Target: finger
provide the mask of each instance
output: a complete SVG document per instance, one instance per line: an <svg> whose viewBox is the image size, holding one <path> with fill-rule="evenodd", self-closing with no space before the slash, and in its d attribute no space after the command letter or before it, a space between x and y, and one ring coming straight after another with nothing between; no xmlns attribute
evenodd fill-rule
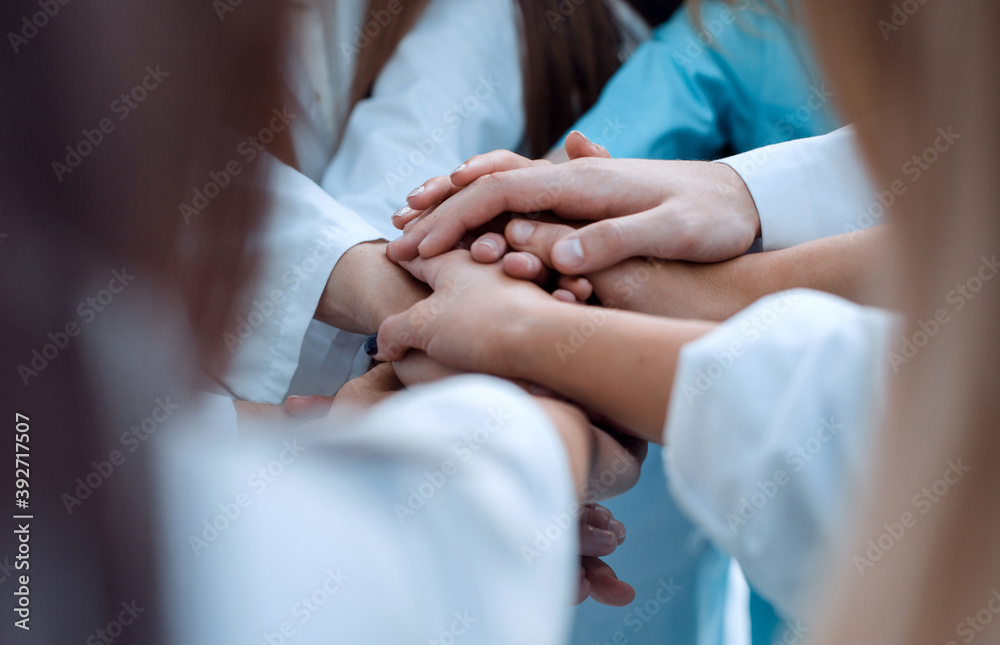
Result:
<svg viewBox="0 0 1000 645"><path fill-rule="evenodd" d="M286 399L284 407L286 411L290 416L301 419L315 419L323 417L327 415L333 403L334 397L317 395L315 396L291 396Z"/></svg>
<svg viewBox="0 0 1000 645"><path fill-rule="evenodd" d="M526 390L531 394L539 397L552 398L558 400L567 400L563 396L559 394L547 387L534 383L529 383Z"/></svg>
<svg viewBox="0 0 1000 645"><path fill-rule="evenodd" d="M608 529L601 529L588 524L581 523L579 526L580 554L586 556L605 556L613 553L619 544L617 536L614 532Z"/></svg>
<svg viewBox="0 0 1000 645"><path fill-rule="evenodd" d="M629 258L652 255L666 259L679 244L683 244L683 240L671 240L672 231L664 230L664 221L657 222L651 210L634 215L607 219L591 223L566 235L553 243L550 254L551 265L562 273L570 275L583 274L605 269Z"/></svg>
<svg viewBox="0 0 1000 645"><path fill-rule="evenodd" d="M610 510L597 503L590 503L585 505L581 511L580 518L580 522L593 526L600 529L606 529L612 531L615 535L619 545L624 542L626 535L626 530L624 524L614 518Z"/></svg>
<svg viewBox="0 0 1000 645"><path fill-rule="evenodd" d="M513 253L507 253L503 258L502 265L505 273L509 276L518 279L532 281L538 284L543 284L547 281L549 274L548 270L538 258L532 254L528 253L515 252Z"/></svg>
<svg viewBox="0 0 1000 645"><path fill-rule="evenodd" d="M459 187L466 187L480 177L489 174L541 165L551 165L547 160L532 160L507 150L500 149L472 157L453 171L450 178L452 184Z"/></svg>
<svg viewBox="0 0 1000 645"><path fill-rule="evenodd" d="M479 177L490 173L521 168L548 162L542 160L534 161L507 150L498 150L488 153L474 156L459 166L448 176L434 177L412 191L407 198L408 204L414 208L423 209L449 198Z"/></svg>
<svg viewBox="0 0 1000 645"><path fill-rule="evenodd" d="M410 386L421 383L428 383L461 374L462 372L446 366L431 358L424 352L414 350L408 352L403 359L390 364L398 379L403 385Z"/></svg>
<svg viewBox="0 0 1000 645"><path fill-rule="evenodd" d="M429 286L433 289L436 289L439 275L442 269L458 258L462 251L455 251L455 253L449 253L444 255L429 259L417 256L410 260L399 262L400 266L409 272L416 278Z"/></svg>
<svg viewBox="0 0 1000 645"><path fill-rule="evenodd" d="M605 507L596 503L587 503L581 509L579 521L584 524L588 524L601 529L608 529L613 518L613 514Z"/></svg>
<svg viewBox="0 0 1000 645"><path fill-rule="evenodd" d="M377 345L372 358L381 362L393 362L401 359L411 347L426 351L426 339L420 332L426 329L426 321L435 317L427 315L427 300L422 300L403 312L390 316L384 320L377 333ZM455 251L430 259L418 257L400 264L412 274L435 290L449 285L449 281L442 279L444 269L457 261L463 261L468 253L463 251Z"/></svg>
<svg viewBox="0 0 1000 645"><path fill-rule="evenodd" d="M570 160L586 157L596 157L611 158L611 155L606 148L593 142L581 132L574 130L567 136L564 146L567 154Z"/></svg>
<svg viewBox="0 0 1000 645"><path fill-rule="evenodd" d="M588 300L593 293L593 287L589 279L579 276L568 276L560 275L557 281L557 287L572 294L576 300L584 302Z"/></svg>
<svg viewBox="0 0 1000 645"><path fill-rule="evenodd" d="M470 249L473 260L480 263L489 264L497 261L506 253L508 246L506 240L503 235L491 232L482 235L472 244Z"/></svg>
<svg viewBox="0 0 1000 645"><path fill-rule="evenodd" d="M626 535L626 529L623 523L613 518L609 523L609 528L616 536L619 546L625 541Z"/></svg>
<svg viewBox="0 0 1000 645"><path fill-rule="evenodd" d="M551 251L554 244L574 231L573 227L563 224L537 221L521 218L515 218L510 221L505 230L505 236L512 249L533 254L544 264L548 267L552 268Z"/></svg>
<svg viewBox="0 0 1000 645"><path fill-rule="evenodd" d="M424 211L405 226L401 237L391 241L387 245L387 253L391 259L398 263L414 259L419 255L418 249L421 242L434 227L437 217L438 205ZM452 243L449 249L453 247L455 243L459 241L466 231L464 230L453 238Z"/></svg>
<svg viewBox="0 0 1000 645"><path fill-rule="evenodd" d="M427 229L432 226L437 208L440 204L435 204L424 210L420 211L403 226L403 235L395 240L389 242L386 247L386 251L388 258L399 265L401 261L414 259L417 255L417 247L418 239L422 239L419 231ZM418 231L417 236L414 235L414 231Z"/></svg>
<svg viewBox="0 0 1000 645"><path fill-rule="evenodd" d="M551 295L557 300L571 304L583 304L583 302L577 299L573 293L564 289L555 289Z"/></svg>
<svg viewBox="0 0 1000 645"><path fill-rule="evenodd" d="M459 188L453 185L449 176L442 175L431 178L410 192L407 196L407 205L416 210L424 210L437 203L443 201L458 192Z"/></svg>
<svg viewBox="0 0 1000 645"><path fill-rule="evenodd" d="M611 606L626 606L635 599L635 591L630 585L618 579L612 568L597 557L583 557L581 561L586 573L586 577L591 586L590 596L599 603Z"/></svg>
<svg viewBox="0 0 1000 645"><path fill-rule="evenodd" d="M580 568L578 586L578 591L575 604L579 605L589 597L591 590L591 585L586 576L586 570L582 565Z"/></svg>
<svg viewBox="0 0 1000 645"><path fill-rule="evenodd" d="M419 314L420 302L406 311L387 317L379 328L378 337L378 344L373 355L376 360L383 362L392 362L401 360L410 348L424 350L414 325L414 320Z"/></svg>
<svg viewBox="0 0 1000 645"><path fill-rule="evenodd" d="M422 213L422 211L413 209L409 206L405 206L394 213L391 217L391 221L394 227L401 230Z"/></svg>
<svg viewBox="0 0 1000 645"><path fill-rule="evenodd" d="M543 165L484 175L438 207L437 216L424 225L416 227L406 236L419 239L416 245L419 253L426 257L432 257L447 250L467 231L482 225L504 212L529 213L551 210L561 214L564 209L569 213L584 213L578 217L585 218L587 214L605 208L598 200L593 200L575 187L579 167L570 168L571 164Z"/></svg>

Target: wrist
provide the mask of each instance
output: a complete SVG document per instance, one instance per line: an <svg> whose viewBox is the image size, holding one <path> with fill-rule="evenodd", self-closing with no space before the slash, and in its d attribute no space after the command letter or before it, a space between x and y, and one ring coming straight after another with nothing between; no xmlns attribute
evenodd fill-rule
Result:
<svg viewBox="0 0 1000 645"><path fill-rule="evenodd" d="M386 317L405 310L428 295L429 289L406 271L389 260L385 253L386 242L382 240L360 243L346 251L334 268L316 310L314 318L346 331L368 334L376 332Z"/></svg>
<svg viewBox="0 0 1000 645"><path fill-rule="evenodd" d="M544 301L527 304L512 312L510 324L504 326L501 342L497 344L498 355L493 359L513 378L518 378L552 387L562 384L560 378L566 367L566 357L580 346L575 337L581 334L582 317L589 307L561 302L547 297Z"/></svg>
<svg viewBox="0 0 1000 645"><path fill-rule="evenodd" d="M371 249L380 245L376 242L362 242L346 250L334 265L318 304L314 315L315 319L340 329L357 333L365 333L367 326L363 310L363 300L357 293L359 282L371 260L370 253Z"/></svg>
<svg viewBox="0 0 1000 645"><path fill-rule="evenodd" d="M748 230L754 231L754 239L760 238L762 234L761 224L758 209L751 193L741 175L731 166L725 163L715 163L723 175L725 184L731 191L731 198L734 208L733 212L739 217L742 225L746 226Z"/></svg>

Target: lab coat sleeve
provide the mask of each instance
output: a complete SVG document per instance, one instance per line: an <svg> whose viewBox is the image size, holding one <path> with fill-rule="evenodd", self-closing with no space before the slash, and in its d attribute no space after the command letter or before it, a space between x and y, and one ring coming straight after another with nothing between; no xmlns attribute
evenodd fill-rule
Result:
<svg viewBox="0 0 1000 645"><path fill-rule="evenodd" d="M767 251L786 248L809 241L866 228L880 223L884 209L869 179L857 144L853 127L847 126L829 134L777 144L744 153L719 161L732 167L742 178L754 199L760 218L763 248Z"/></svg>
<svg viewBox="0 0 1000 645"><path fill-rule="evenodd" d="M226 642L308 642L383 644L436 642L560 644L566 642L578 573L575 497L564 448L554 426L534 401L511 384L488 377L467 375L398 394L356 420L343 420L317 435L245 444L239 449L200 442L195 450L179 438L167 449L159 473L167 493L162 507L166 521L162 539L168 564L167 595L175 641L193 645Z"/></svg>
<svg viewBox="0 0 1000 645"><path fill-rule="evenodd" d="M788 617L795 616L838 538L844 534L845 507L863 477L870 438L878 424L886 369L886 347L895 317L881 310L861 307L827 294L798 290L767 296L700 339L683 347L679 358L664 435L666 466L675 498L692 519L722 549L737 559L750 583Z"/></svg>
<svg viewBox="0 0 1000 645"><path fill-rule="evenodd" d="M512 0L437 0L431 2L411 32L407 33L377 79L370 97L359 102L349 117L341 144L320 185L390 239L401 233L391 225L390 214L405 205L406 194L432 176L449 174L456 166L472 156L500 148L517 150L524 135L524 114L517 8Z"/></svg>
<svg viewBox="0 0 1000 645"><path fill-rule="evenodd" d="M283 400L298 365L304 337L334 266L348 249L359 243L382 238L380 233L302 174L281 162L270 159L267 192L269 211L264 228L254 240L260 255L255 284L249 292L241 294L236 309L239 313L224 332L223 340L232 357L229 369L221 379L230 394L246 400L276 403Z"/></svg>
<svg viewBox="0 0 1000 645"><path fill-rule="evenodd" d="M598 101L573 127L607 148L613 157L659 159L715 159L727 145L740 152L780 141L824 133L835 127L826 95L815 81L807 58L797 47L799 35L794 26L775 15L772 9L755 10L755 1L744 11L724 3L711 1L701 5L704 34L695 29L688 8L679 9L669 21L656 29L652 38L643 43L607 84ZM711 44L705 42L702 35L712 38Z"/></svg>

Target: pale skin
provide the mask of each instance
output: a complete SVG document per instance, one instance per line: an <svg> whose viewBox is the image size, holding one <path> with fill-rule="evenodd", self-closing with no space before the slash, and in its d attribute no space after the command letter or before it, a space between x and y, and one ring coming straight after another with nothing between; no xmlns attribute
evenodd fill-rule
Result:
<svg viewBox="0 0 1000 645"><path fill-rule="evenodd" d="M489 373L509 378L532 380L574 401L580 401L635 436L648 441L660 442L679 348L711 331L715 325L711 322L674 320L559 302L533 283L505 276L500 264L487 265L473 262L468 251L455 250L430 260L417 258L403 265L434 288L435 294L401 314L387 318L380 329L378 360L400 360L410 348L421 350L442 363L458 369ZM580 346L567 353L560 346L570 346L570 334L588 325L597 329Z"/></svg>
<svg viewBox="0 0 1000 645"><path fill-rule="evenodd" d="M605 303L622 309L668 316L723 320L767 293L798 286L820 289L863 303L871 301L865 280L881 245L882 231L863 232L820 241L779 252L740 257L761 229L755 205L740 177L726 165L674 161L669 171L685 186L674 195L661 191L659 204L648 200L625 205L639 213L627 218L614 209L616 200L606 195L605 219L588 226L585 218L569 226L555 222L514 220L499 232L488 233L471 245L471 256L482 263L501 259L504 272L516 278L544 281L550 269L560 269L555 246L576 233L586 256L583 266L561 268L575 275L559 275L554 299L572 303L587 299L592 293ZM316 318L346 329L368 334L390 315L421 301L428 293L426 286L386 259L382 242L359 245L346 253L331 276ZM525 378L544 383L574 400L597 401L593 407L644 437L659 441L667 400L632 400L638 388L622 386L628 379L610 379L610 387L593 390L572 378L614 359L632 360L619 365L624 375L641 374L651 363L634 351L619 355L613 343L589 342L590 350L560 357L578 369L562 369L544 360L536 364L520 362L531 370ZM607 554L616 547L599 542L624 539L624 528L603 509L587 511L581 518L581 602L589 594L605 604L626 604L634 593L596 556ZM432 179L409 200L410 205L393 216L395 224L409 232L434 213L436 201L451 197L486 173L550 165L500 151L473 158L449 177ZM653 392L668 393L679 346L708 330L675 320L666 337L636 321L613 314L608 320L609 329L631 339L646 339L651 345L663 339L669 370L652 370ZM458 372L415 350L394 364L401 380L411 384ZM607 150L573 134L566 140L567 159L608 158ZM707 261L737 256L735 260L717 263L675 262L632 257L641 254ZM648 236L649 225L672 219L666 239ZM550 320L568 326L589 323L562 310ZM694 221L684 210L708 211L710 216ZM356 292L358 284L378 287L363 295ZM698 237L710 231L716 238L706 243ZM524 358L540 358L543 354L529 349ZM555 331L551 326L541 330L541 339ZM291 408L304 404L288 401ZM583 184L594 186L586 176ZM518 190L517 182L506 188Z"/></svg>
<svg viewBox="0 0 1000 645"><path fill-rule="evenodd" d="M471 158L449 177L432 178L409 199L409 206L394 217L397 226L404 226L404 237L389 244L388 253L398 260L416 255L431 257L463 227L476 227L498 207L516 210L538 206L541 192L549 208L570 219L547 221L543 218L514 219L497 232L485 233L470 246L474 260L491 263L502 257L504 270L514 278L545 281L550 269L570 274L559 278L557 296L567 292L581 301L594 293L601 301L623 309L668 316L724 320L765 294L797 287L817 289L863 304L884 305L889 298L874 289L872 279L884 260L888 243L884 226L767 253L742 256L760 230L759 216L747 187L729 166L702 162L612 161L606 150L574 132L566 140L565 158L612 168L614 163L635 176L623 183L621 173L594 173L594 166L566 164L558 169L545 160L533 161L503 150ZM577 238L586 258L583 267L572 268L560 261L559 249ZM633 186L635 177L659 183L659 188ZM585 218L596 214L604 219L590 224ZM597 204L581 204L584 199L595 199ZM480 202L472 211L464 204Z"/></svg>
<svg viewBox="0 0 1000 645"><path fill-rule="evenodd" d="M399 359L411 348L423 350L447 365L517 378L530 378L573 400L584 402L646 440L659 441L679 347L712 329L710 324L688 320L656 320L619 311L600 314L540 298L541 290L527 282L518 287L503 277L542 282L551 269L577 278L560 277L559 288L582 300L593 292L606 304L652 314L723 320L764 295L792 287L820 289L861 303L875 303L868 280L886 243L884 227L817 241L779 252L742 256L760 231L759 215L743 180L724 163L611 160L606 151L575 132L565 141L569 162L556 167L546 160L529 160L504 150L474 157L446 177L433 178L412 193L407 207L393 216L404 235L387 246L388 255L435 289L449 288L448 313L429 316L420 308L433 306L435 297L385 321L380 332L380 359ZM500 232L488 232L471 245L471 252L449 251L467 234L507 211L530 214L544 207L568 222L512 218ZM568 345L571 331L599 324L599 330L578 347ZM562 252L568 239L577 247L576 258ZM495 265L477 272L473 261ZM652 261L634 256L650 256L681 261ZM598 220L581 227L579 220ZM448 314L462 309L464 316Z"/></svg>
<svg viewBox="0 0 1000 645"><path fill-rule="evenodd" d="M729 261L716 263L666 261L655 258L630 258L609 268L584 275L593 293L606 306L663 316L721 321L727 319L766 295L793 288L806 288L827 292L863 305L884 306L888 298L879 292L873 278L890 242L887 225L813 241L782 250L740 256ZM511 250L503 258L504 271L513 277L533 279L552 267L551 248L558 240L574 229L562 224L516 220L508 224L504 241ZM480 252L476 260L489 260Z"/></svg>

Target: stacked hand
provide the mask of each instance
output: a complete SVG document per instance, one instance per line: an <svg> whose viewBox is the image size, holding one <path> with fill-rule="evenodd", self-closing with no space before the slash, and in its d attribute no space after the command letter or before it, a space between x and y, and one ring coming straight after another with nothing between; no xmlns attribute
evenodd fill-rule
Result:
<svg viewBox="0 0 1000 645"><path fill-rule="evenodd" d="M724 164L677 161L611 160L606 150L574 132L565 140L569 163L554 165L544 160L531 160L503 150L471 158L450 176L433 178L411 193L406 207L394 215L393 222L405 233L388 246L387 252L396 262L433 257L451 249L470 233L481 233L470 245L473 259L487 263L502 259L503 268L510 277L538 281L549 280L549 270L558 271L556 298L584 300L594 293L600 300L627 309L677 317L722 318L743 304L729 287L736 266L704 264L724 261L743 255L760 233L759 217L751 195L737 173ZM650 265L645 258L671 260ZM537 216L539 211L551 211L556 217ZM508 211L520 215L509 219Z"/></svg>

